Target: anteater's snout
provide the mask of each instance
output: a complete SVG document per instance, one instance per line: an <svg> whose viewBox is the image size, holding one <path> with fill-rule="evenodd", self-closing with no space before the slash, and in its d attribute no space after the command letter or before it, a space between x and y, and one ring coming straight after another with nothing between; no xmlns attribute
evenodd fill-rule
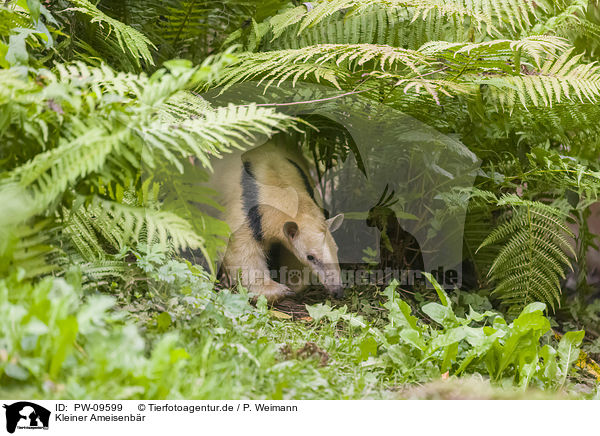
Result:
<svg viewBox="0 0 600 436"><path fill-rule="evenodd" d="M329 291L332 297L338 299L339 299L343 298L344 294L344 289L343 287L338 285L339 286L333 286L329 288Z"/></svg>

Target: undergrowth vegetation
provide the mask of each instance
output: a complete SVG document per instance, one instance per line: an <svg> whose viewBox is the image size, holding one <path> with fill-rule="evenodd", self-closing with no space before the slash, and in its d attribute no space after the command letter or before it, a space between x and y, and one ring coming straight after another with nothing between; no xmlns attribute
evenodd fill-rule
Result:
<svg viewBox="0 0 600 436"><path fill-rule="evenodd" d="M130 314L115 308L120 299L104 294L88 295L83 304L79 277L47 278L34 285L26 282L23 276L14 275L2 281L0 296L4 354L1 368L4 380L2 395L53 398L79 398L83 397L152 399L177 398L216 399L220 398L325 399L400 398L398 391L405 384L441 378L444 373L489 375L493 381L556 390L564 386L579 354L583 331L566 333L557 345L552 345L550 322L543 314L545 307L541 302L528 305L516 319L508 324L499 313L488 311L479 313L472 309L463 317L456 315L446 292L437 286L440 302L430 302L421 308L436 324L427 325L411 314L410 306L400 298L393 282L383 293L384 314L371 319L356 313L356 307L334 307L322 303L307 307L311 317L299 324L274 317L263 296L252 306L246 293L215 292L202 271L188 263L169 261L155 254L138 259L148 273L148 288L133 303L130 296L122 296L121 304Z"/></svg>
<svg viewBox="0 0 600 436"><path fill-rule="evenodd" d="M594 211L600 185L600 68L597 64L600 35L600 10L595 2L551 0L316 1L215 2L176 0L1 0L0 4L0 396L18 398L262 398L314 399L412 397L411 386L437 380L476 379L495 387L597 398L600 378L600 303ZM210 174L211 160L280 132L303 134L305 149L320 173L355 151L351 139L340 125L313 126L314 120L287 115L268 104L213 105L200 93L251 81L259 82L259 92L282 84L317 83L409 115L466 145L482 162L473 188L445 197L449 211L455 198L468 198L462 263L469 276L462 289L443 290L432 275L426 276L430 286L411 290L392 282L386 286L354 286L343 301L308 301L302 316L292 316L239 289L217 287L215 263L229 229L197 205L221 207L197 182Z"/></svg>

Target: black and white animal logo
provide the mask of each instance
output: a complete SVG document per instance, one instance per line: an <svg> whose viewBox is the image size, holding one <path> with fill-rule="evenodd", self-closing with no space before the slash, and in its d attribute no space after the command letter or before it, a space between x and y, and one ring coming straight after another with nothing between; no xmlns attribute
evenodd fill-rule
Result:
<svg viewBox="0 0 600 436"><path fill-rule="evenodd" d="M6 417L6 428L9 433L14 433L16 429L48 429L51 412L43 407L31 402L22 401L8 405L4 405Z"/></svg>

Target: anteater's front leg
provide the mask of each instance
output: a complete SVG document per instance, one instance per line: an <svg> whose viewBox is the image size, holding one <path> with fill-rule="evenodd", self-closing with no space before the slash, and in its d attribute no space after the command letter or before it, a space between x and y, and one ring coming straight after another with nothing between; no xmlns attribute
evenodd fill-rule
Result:
<svg viewBox="0 0 600 436"><path fill-rule="evenodd" d="M288 287L273 280L268 269L267 261L264 247L262 243L254 238L251 231L244 226L236 231L231 237L228 246L223 262L226 273L232 281L239 282L245 287L253 293L265 296L269 302L274 302L287 296L296 295Z"/></svg>

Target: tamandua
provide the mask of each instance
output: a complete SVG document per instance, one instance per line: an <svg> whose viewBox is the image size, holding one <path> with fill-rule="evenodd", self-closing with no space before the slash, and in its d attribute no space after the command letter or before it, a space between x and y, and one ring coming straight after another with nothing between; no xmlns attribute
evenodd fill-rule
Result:
<svg viewBox="0 0 600 436"><path fill-rule="evenodd" d="M285 265L291 271L299 266L316 276L333 297L343 297L343 289L337 253L337 246L331 233L341 226L343 218L341 214L326 220L322 210L316 203L307 163L298 148L281 137L274 137L266 143L247 152L238 151L214 163L210 186L220 193L220 200L224 208L224 218L232 233L222 261L222 269L232 283L239 282L253 293L263 295L271 302L299 292L309 284L306 275L292 284L288 279L280 283L272 279L269 264ZM279 259L268 259L276 255Z"/></svg>

